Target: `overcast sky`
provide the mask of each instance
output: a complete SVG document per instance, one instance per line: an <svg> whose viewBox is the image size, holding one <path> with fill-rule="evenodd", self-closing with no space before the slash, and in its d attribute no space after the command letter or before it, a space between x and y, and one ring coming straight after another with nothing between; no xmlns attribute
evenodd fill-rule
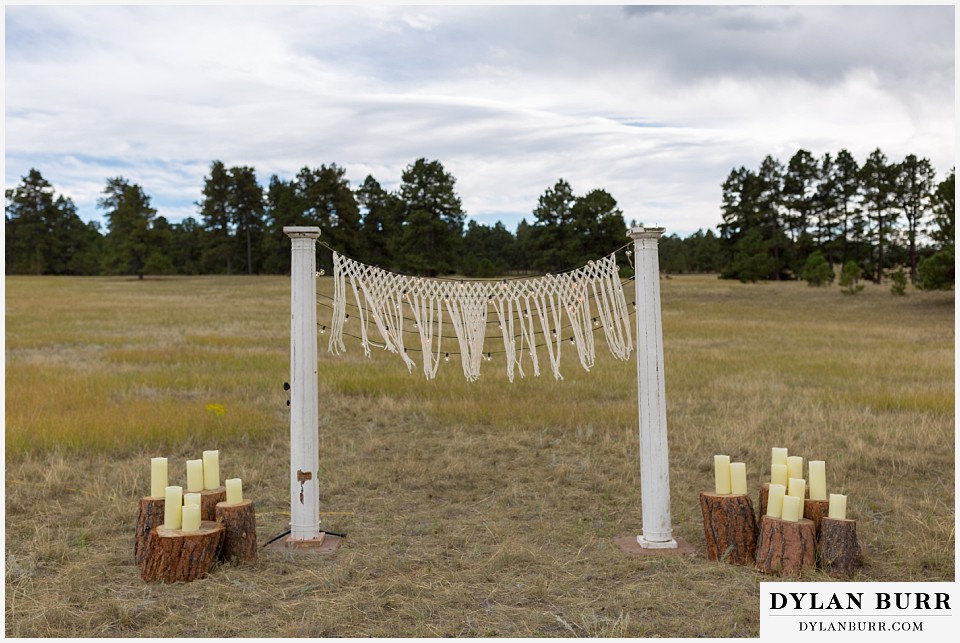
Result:
<svg viewBox="0 0 960 643"><path fill-rule="evenodd" d="M5 6L5 187L13 188L32 167L73 200L85 221L102 217L95 205L108 177L121 176L141 185L160 214L175 222L194 215L211 161L254 166L264 186L272 174L290 180L301 167L337 163L356 187L370 173L387 189L397 189L403 169L420 157L440 161L454 177L466 212L483 224L500 220L511 230L534 209L539 196L563 177L578 195L600 187L613 194L627 218L683 235L720 223L721 183L735 167L757 168L768 153L785 163L801 147L818 156L847 148L861 163L877 146L894 162L911 153L930 159L941 178L955 163L955 16L951 6L415 6L205 6Z"/></svg>

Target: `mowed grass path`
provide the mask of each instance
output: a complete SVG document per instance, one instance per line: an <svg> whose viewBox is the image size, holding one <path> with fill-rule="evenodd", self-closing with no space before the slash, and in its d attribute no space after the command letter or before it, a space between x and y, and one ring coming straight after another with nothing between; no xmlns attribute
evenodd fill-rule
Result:
<svg viewBox="0 0 960 643"><path fill-rule="evenodd" d="M615 362L598 342L598 366L586 374L570 352L562 360L562 382L547 374L509 384L495 354L480 382L466 383L454 355L433 383L381 350L366 359L357 341L347 338L348 354L331 357L321 334L320 377L321 506L323 527L348 534L335 558L318 559L264 552L255 566L220 565L204 580L171 586L142 584L133 561L133 529L138 499L148 493L150 456L169 457L172 485L185 481L185 461L219 448L223 477L243 477L245 495L255 500L260 542L283 532L289 519L289 426L283 382L289 378L289 281L286 277L133 279L6 278L5 430L6 634L12 636L508 636L757 637L759 633L759 582L769 579L749 569L706 560L698 493L713 486L712 455L723 452L746 463L751 490L767 475L770 447L783 446L808 459L826 459L828 491L848 494L848 515L856 520L867 564L856 579L868 581L954 580L954 293L911 292L903 299L876 285L853 297L796 283L742 284L700 276L665 279L662 288L672 507L675 532L698 549L694 557L625 557L613 540L641 530L635 362ZM209 404L223 405L223 417L206 409ZM815 571L804 580L831 580Z"/></svg>

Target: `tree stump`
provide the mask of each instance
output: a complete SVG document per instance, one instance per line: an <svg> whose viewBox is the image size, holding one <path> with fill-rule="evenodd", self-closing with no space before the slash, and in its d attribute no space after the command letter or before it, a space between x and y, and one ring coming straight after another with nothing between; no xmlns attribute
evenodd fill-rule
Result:
<svg viewBox="0 0 960 643"><path fill-rule="evenodd" d="M822 519L828 516L829 510L829 500L816 500L804 499L803 517L814 522L816 538L819 540L821 531L821 523Z"/></svg>
<svg viewBox="0 0 960 643"><path fill-rule="evenodd" d="M700 501L703 517L708 556L710 560L721 560L735 564L750 564L754 561L757 542L757 525L751 498L747 495L718 494L710 492L701 492Z"/></svg>
<svg viewBox="0 0 960 643"><path fill-rule="evenodd" d="M793 522L764 515L761 520L759 539L756 554L756 569L764 573L774 573L786 575L800 575L803 568L814 568L816 564L816 545L815 526L812 521L805 519Z"/></svg>
<svg viewBox="0 0 960 643"><path fill-rule="evenodd" d="M253 502L247 498L240 503L232 504L221 502L216 505L216 521L225 528L224 543L220 555L221 559L236 559L243 562L255 562L257 558L257 548L255 514Z"/></svg>
<svg viewBox="0 0 960 643"><path fill-rule="evenodd" d="M216 521L216 508L217 504L226 500L226 491L224 485L214 489L201 491L201 521Z"/></svg>
<svg viewBox="0 0 960 643"><path fill-rule="evenodd" d="M145 497L140 500L136 524L135 537L135 562L140 566L146 553L150 548L153 528L164 523L164 518L165 497Z"/></svg>
<svg viewBox="0 0 960 643"><path fill-rule="evenodd" d="M762 517L766 514L767 505L769 493L770 482L761 483L759 492L758 515Z"/></svg>
<svg viewBox="0 0 960 643"><path fill-rule="evenodd" d="M824 517L821 522L820 534L818 538L817 547L818 558L821 569L828 574L835 577L849 577L863 565L863 556L856 533L856 521Z"/></svg>
<svg viewBox="0 0 960 643"><path fill-rule="evenodd" d="M180 581L188 582L205 576L218 559L225 532L224 527L213 521L202 521L199 530L195 532L184 532L180 529L169 529L161 525L152 529L153 534L150 548L146 552L141 565L141 578L147 582L160 581L170 583Z"/></svg>

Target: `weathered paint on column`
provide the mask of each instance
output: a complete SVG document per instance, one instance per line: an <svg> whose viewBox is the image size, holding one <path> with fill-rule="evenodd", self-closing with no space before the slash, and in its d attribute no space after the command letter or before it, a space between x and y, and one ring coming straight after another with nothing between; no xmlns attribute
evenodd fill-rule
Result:
<svg viewBox="0 0 960 643"><path fill-rule="evenodd" d="M319 227L284 227L283 232L292 239L291 260L291 388L290 394L291 504L290 541L305 541L320 539L318 462L319 458L318 431L318 380L316 286L316 240L320 235Z"/></svg>
<svg viewBox="0 0 960 643"><path fill-rule="evenodd" d="M642 534L636 537L640 547L655 549L677 548L677 543L672 534L670 503L669 462L667 433L658 252L658 240L664 232L664 228L631 228L627 235L634 239L635 287L637 314L637 360L642 520Z"/></svg>

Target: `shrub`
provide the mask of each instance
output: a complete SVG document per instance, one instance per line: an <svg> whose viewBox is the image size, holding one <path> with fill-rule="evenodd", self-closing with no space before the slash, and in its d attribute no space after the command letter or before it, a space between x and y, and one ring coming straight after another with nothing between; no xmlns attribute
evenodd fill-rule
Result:
<svg viewBox="0 0 960 643"><path fill-rule="evenodd" d="M832 283L835 277L833 270L821 251L817 250L808 256L800 275L801 279L805 280L809 286L823 286Z"/></svg>
<svg viewBox="0 0 960 643"><path fill-rule="evenodd" d="M955 256L953 248L949 248L936 253L920 262L917 269L919 279L917 284L919 288L926 290L949 290L953 288L955 283Z"/></svg>
<svg viewBox="0 0 960 643"><path fill-rule="evenodd" d="M841 293L853 295L863 290L864 285L859 283L862 271L858 264L853 260L849 260L844 266L841 273L840 279Z"/></svg>
<svg viewBox="0 0 960 643"><path fill-rule="evenodd" d="M892 274L891 279L892 277L891 293L896 296L906 296L907 276L902 267L900 267L897 271Z"/></svg>

